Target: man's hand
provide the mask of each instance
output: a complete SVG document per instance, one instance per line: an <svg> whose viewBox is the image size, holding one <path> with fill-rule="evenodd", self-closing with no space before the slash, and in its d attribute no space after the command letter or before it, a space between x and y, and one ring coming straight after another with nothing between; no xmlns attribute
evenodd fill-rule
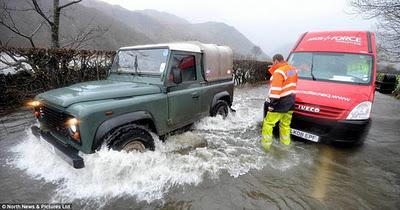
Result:
<svg viewBox="0 0 400 210"><path fill-rule="evenodd" d="M272 112L274 109L275 108L269 107L268 106L268 111Z"/></svg>

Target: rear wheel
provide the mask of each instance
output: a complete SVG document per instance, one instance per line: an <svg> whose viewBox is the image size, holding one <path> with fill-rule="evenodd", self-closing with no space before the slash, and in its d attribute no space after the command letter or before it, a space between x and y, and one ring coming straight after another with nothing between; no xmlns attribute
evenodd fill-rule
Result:
<svg viewBox="0 0 400 210"><path fill-rule="evenodd" d="M134 125L126 125L122 126L109 134L105 139L105 141L107 144L108 148L119 151L123 151L130 152L134 151L143 152L147 150L154 150L155 146L154 145L154 140L151 135L149 131L145 128Z"/></svg>
<svg viewBox="0 0 400 210"><path fill-rule="evenodd" d="M215 116L220 115L224 118L229 114L229 106L227 102L223 100L218 100L216 104L213 108L212 113L211 111L211 116Z"/></svg>

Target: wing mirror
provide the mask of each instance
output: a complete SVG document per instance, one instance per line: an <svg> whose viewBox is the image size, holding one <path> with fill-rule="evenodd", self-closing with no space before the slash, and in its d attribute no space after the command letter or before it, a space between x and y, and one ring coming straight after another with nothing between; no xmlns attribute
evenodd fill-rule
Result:
<svg viewBox="0 0 400 210"><path fill-rule="evenodd" d="M182 74L179 68L175 67L174 66L171 70L173 78L173 82L176 84L178 84L182 83Z"/></svg>

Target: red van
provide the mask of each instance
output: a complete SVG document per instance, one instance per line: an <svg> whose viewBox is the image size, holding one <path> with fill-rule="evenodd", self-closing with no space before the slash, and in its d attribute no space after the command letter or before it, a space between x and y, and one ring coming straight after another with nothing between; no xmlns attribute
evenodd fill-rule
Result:
<svg viewBox="0 0 400 210"><path fill-rule="evenodd" d="M316 142L338 142L354 144L361 144L370 127L370 114L374 98L376 71L376 49L374 33L366 31L326 31L324 32L307 32L300 37L288 58L288 63L297 68L299 77L296 93L296 101L295 112L292 122L292 135Z"/></svg>

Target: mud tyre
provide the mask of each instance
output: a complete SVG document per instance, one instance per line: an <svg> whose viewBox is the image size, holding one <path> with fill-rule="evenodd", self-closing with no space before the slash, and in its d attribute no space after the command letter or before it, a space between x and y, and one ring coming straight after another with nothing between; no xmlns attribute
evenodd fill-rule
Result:
<svg viewBox="0 0 400 210"><path fill-rule="evenodd" d="M211 112L211 116L215 116L220 115L224 118L226 118L228 116L229 112L229 106L227 102L223 100L218 100L216 104L213 108Z"/></svg>
<svg viewBox="0 0 400 210"><path fill-rule="evenodd" d="M117 151L121 151L123 150L127 152L137 151L140 152L144 152L148 150L154 151L155 147L154 140L150 133L146 128L135 125L126 125L120 127L116 129L110 133L105 137L104 141L109 149L112 149Z"/></svg>

